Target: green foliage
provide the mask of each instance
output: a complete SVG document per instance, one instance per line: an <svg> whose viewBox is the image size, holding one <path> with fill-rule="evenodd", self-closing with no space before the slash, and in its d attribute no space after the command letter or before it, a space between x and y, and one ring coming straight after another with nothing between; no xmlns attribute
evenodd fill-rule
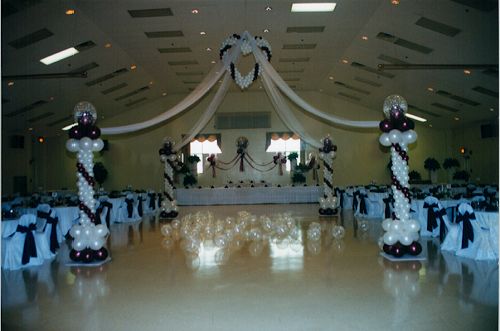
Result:
<svg viewBox="0 0 500 331"><path fill-rule="evenodd" d="M200 158L196 155L191 155L187 157L187 162L193 164L200 162Z"/></svg>
<svg viewBox="0 0 500 331"><path fill-rule="evenodd" d="M177 173L182 174L186 174L190 173L190 169L187 166L187 165L179 161L178 166L175 170Z"/></svg>
<svg viewBox="0 0 500 331"><path fill-rule="evenodd" d="M96 162L93 168L94 176L94 177L97 183L99 183L100 187L104 183L107 178L108 174L108 172L103 163L99 162Z"/></svg>
<svg viewBox="0 0 500 331"><path fill-rule="evenodd" d="M292 182L295 183L304 183L306 180L306 178L302 172L294 172L292 176Z"/></svg>
<svg viewBox="0 0 500 331"><path fill-rule="evenodd" d="M470 173L464 170L460 170L462 171L458 171L453 175L453 179L456 180L461 180L468 181L470 177Z"/></svg>
<svg viewBox="0 0 500 331"><path fill-rule="evenodd" d="M298 164L295 168L295 172L299 172L304 173L308 172L310 169L308 165L301 163L302 164Z"/></svg>
<svg viewBox="0 0 500 331"><path fill-rule="evenodd" d="M298 158L298 154L297 152L293 152L291 153L287 156L288 160L293 161L291 160L296 160Z"/></svg>
<svg viewBox="0 0 500 331"><path fill-rule="evenodd" d="M421 180L421 176L420 173L414 170L410 172L409 171L409 175L410 181L417 181Z"/></svg>
<svg viewBox="0 0 500 331"><path fill-rule="evenodd" d="M456 168L460 167L459 161L457 159L453 158L446 158L443 162L443 168L446 169Z"/></svg>
<svg viewBox="0 0 500 331"><path fill-rule="evenodd" d="M424 162L424 167L426 170L433 171L440 169L441 167L439 163L436 159L429 157Z"/></svg>
<svg viewBox="0 0 500 331"><path fill-rule="evenodd" d="M190 174L186 174L183 180L183 185L185 186L189 186L194 185L198 182L197 181L196 177L189 173Z"/></svg>

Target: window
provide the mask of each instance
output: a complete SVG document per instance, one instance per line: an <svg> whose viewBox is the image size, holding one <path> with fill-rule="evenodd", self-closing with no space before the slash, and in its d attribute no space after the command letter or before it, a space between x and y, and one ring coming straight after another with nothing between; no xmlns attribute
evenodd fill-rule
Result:
<svg viewBox="0 0 500 331"><path fill-rule="evenodd" d="M289 155L290 153L294 152L298 153L297 164L301 162L301 142L300 138L296 135L292 133L270 133L268 135L266 152L278 153L279 152ZM290 171L291 167L288 159L286 165L286 170Z"/></svg>
<svg viewBox="0 0 500 331"><path fill-rule="evenodd" d="M190 144L190 155L195 155L199 157L201 161L197 163L197 173L199 174L203 173L204 169L205 159L211 154L218 154L222 153L222 152L218 144L220 141L220 136L211 135L207 138L204 136L200 136L196 138Z"/></svg>

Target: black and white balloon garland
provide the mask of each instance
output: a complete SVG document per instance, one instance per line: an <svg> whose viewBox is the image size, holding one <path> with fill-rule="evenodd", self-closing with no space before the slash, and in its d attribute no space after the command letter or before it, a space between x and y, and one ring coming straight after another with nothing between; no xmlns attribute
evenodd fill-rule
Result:
<svg viewBox="0 0 500 331"><path fill-rule="evenodd" d="M337 209L338 205L337 197L333 195L333 160L335 157L337 149L337 145L334 145L329 135L320 141L323 145L323 147L319 148L319 155L323 162L323 183L324 181L323 197L319 199L320 207L319 211L320 215L331 215L335 214Z"/></svg>
<svg viewBox="0 0 500 331"><path fill-rule="evenodd" d="M160 159L164 164L164 193L165 197L161 203L161 209L160 218L173 218L177 217L178 213L178 209L176 201L174 198L174 188L173 175L177 160L177 156L173 149L174 143L169 138L165 138L163 143L163 147L159 151Z"/></svg>
<svg viewBox="0 0 500 331"><path fill-rule="evenodd" d="M229 65L228 71L230 72L232 78L236 83L242 90L249 87L258 77L260 75L261 71L259 63L255 63L253 70L243 77L242 75L233 62L232 61ZM225 55L242 37L238 34L234 34L229 37L223 42L219 51L221 61ZM271 51L271 47L269 43L263 38L259 36L254 37L256 44L261 50L265 52L268 61L270 61L272 56ZM252 53L252 48L249 40L243 39L241 43L241 51L244 56Z"/></svg>
<svg viewBox="0 0 500 331"><path fill-rule="evenodd" d="M383 237L383 249L385 253L392 255L396 257L400 257L407 253L414 255L418 255L422 249L421 245L417 241L419 237L420 223L416 220L410 218L410 201L408 155L408 145L414 143L417 138L417 134L413 129L415 124L405 116L407 109L407 104L404 98L398 95L392 95L387 97L384 103L383 110L386 119L380 122L380 128L382 133L378 141L384 146L391 147L391 158L392 164L391 168L392 190L395 202L392 218L385 219L382 224L383 229L386 231Z"/></svg>
<svg viewBox="0 0 500 331"><path fill-rule="evenodd" d="M100 138L100 130L95 124L97 118L97 114L93 105L85 100L77 104L74 109L74 117L77 125L71 128L68 133L70 139L66 143L67 150L71 152L77 152L77 183L79 199L79 224L72 227L69 234L73 237L72 248L70 252L70 257L73 261L78 262L89 263L95 260L102 261L108 257L108 250L104 247L109 231L105 224L95 225L96 215L96 201L94 198L95 190L94 192L95 181L93 171L93 152L101 151L104 146L103 142Z"/></svg>

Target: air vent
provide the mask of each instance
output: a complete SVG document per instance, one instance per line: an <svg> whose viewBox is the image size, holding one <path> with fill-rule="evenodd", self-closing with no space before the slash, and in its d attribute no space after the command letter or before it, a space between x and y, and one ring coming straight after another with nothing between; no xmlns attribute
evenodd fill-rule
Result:
<svg viewBox="0 0 500 331"><path fill-rule="evenodd" d="M157 50L161 53L188 53L193 51L188 47L179 47L177 48L160 48Z"/></svg>
<svg viewBox="0 0 500 331"><path fill-rule="evenodd" d="M12 41L8 43L11 46L17 49L20 49L33 44L40 41L50 37L54 35L53 34L52 32L45 28L44 28Z"/></svg>
<svg viewBox="0 0 500 331"><path fill-rule="evenodd" d="M355 77L354 80L355 80L362 83L375 87L380 87L383 85L377 82L371 81L370 80L359 77Z"/></svg>
<svg viewBox="0 0 500 331"><path fill-rule="evenodd" d="M341 92L340 92L337 94L343 97L351 100L359 101L362 100L358 97L351 95Z"/></svg>
<svg viewBox="0 0 500 331"><path fill-rule="evenodd" d="M198 63L198 61L194 60L187 60L183 61L168 61L168 64L174 66L182 66L193 65L197 65Z"/></svg>
<svg viewBox="0 0 500 331"><path fill-rule="evenodd" d="M120 84L119 84L109 88L102 91L100 92L105 95L116 91L125 87L129 85L126 83L122 83Z"/></svg>
<svg viewBox="0 0 500 331"><path fill-rule="evenodd" d="M48 127L52 127L61 123L71 121L69 120L73 120L73 115L69 115L54 121L47 124Z"/></svg>
<svg viewBox="0 0 500 331"><path fill-rule="evenodd" d="M99 67L99 66L96 62L92 62L92 63L87 64L74 69L68 72L69 73L71 74L76 73L87 72L95 68Z"/></svg>
<svg viewBox="0 0 500 331"><path fill-rule="evenodd" d="M288 27L286 31L288 33L320 33L324 31L325 27L323 26L307 26L303 27Z"/></svg>
<svg viewBox="0 0 500 331"><path fill-rule="evenodd" d="M491 69L487 69L481 72L484 74L497 79L498 81L499 72L498 74L498 69L497 69L489 68Z"/></svg>
<svg viewBox="0 0 500 331"><path fill-rule="evenodd" d="M10 118L26 112L30 111L39 107L47 103L47 101L43 100L39 100L27 106L21 108L15 111L5 115L5 117Z"/></svg>
<svg viewBox="0 0 500 331"><path fill-rule="evenodd" d="M392 57L384 54L380 54L377 58L383 61L388 62L392 64L409 64L408 62Z"/></svg>
<svg viewBox="0 0 500 331"><path fill-rule="evenodd" d="M278 73L286 74L291 73L303 73L304 71L304 69L289 69L284 70L277 70Z"/></svg>
<svg viewBox="0 0 500 331"><path fill-rule="evenodd" d="M367 95L371 94L369 93L371 92L355 87L352 86L339 81L335 81L334 84L342 87L348 89Z"/></svg>
<svg viewBox="0 0 500 331"><path fill-rule="evenodd" d="M43 0L24 0L22 1L18 0L14 0L8 1L3 0L1 9L2 13L2 17L6 17L13 14L24 10L35 5L39 4Z"/></svg>
<svg viewBox="0 0 500 331"><path fill-rule="evenodd" d="M82 52L90 49L96 46L96 44L92 41L88 41L81 43L79 45L73 46L80 52Z"/></svg>
<svg viewBox="0 0 500 331"><path fill-rule="evenodd" d="M166 38L179 37L183 37L184 35L182 31L158 31L154 32L145 32L147 38Z"/></svg>
<svg viewBox="0 0 500 331"><path fill-rule="evenodd" d="M471 89L479 93L493 97L498 98L499 96L498 92L496 92L480 86L477 86Z"/></svg>
<svg viewBox="0 0 500 331"><path fill-rule="evenodd" d="M394 75L387 72L380 71L376 69L357 62L352 62L351 65L352 67L356 68L369 72L378 76L382 76L387 78L391 78L391 79L395 77Z"/></svg>
<svg viewBox="0 0 500 331"><path fill-rule="evenodd" d="M196 76L205 74L202 72L204 71L193 71L189 72L176 72L175 74L178 76Z"/></svg>
<svg viewBox="0 0 500 331"><path fill-rule="evenodd" d="M48 112L29 119L28 121L29 123L33 123L45 118L49 117L55 114L52 112Z"/></svg>
<svg viewBox="0 0 500 331"><path fill-rule="evenodd" d="M419 112L425 114L435 117L441 117L440 115L430 111L426 110L423 109L414 105L408 104L408 108Z"/></svg>
<svg viewBox="0 0 500 331"><path fill-rule="evenodd" d="M144 86L140 88L123 95L120 96L114 99L115 101L119 101L127 98L138 94L145 91L149 90L150 87L148 86Z"/></svg>
<svg viewBox="0 0 500 331"><path fill-rule="evenodd" d="M279 62L307 62L311 59L308 57L298 57L296 58L281 58L280 57Z"/></svg>
<svg viewBox="0 0 500 331"><path fill-rule="evenodd" d="M137 104L147 99L147 97L143 97L143 98L138 99L130 102L125 105L128 107L129 107Z"/></svg>
<svg viewBox="0 0 500 331"><path fill-rule="evenodd" d="M85 83L88 87L90 87L108 80L118 76L122 74L126 73L129 71L125 68L121 68L111 73L93 80Z"/></svg>
<svg viewBox="0 0 500 331"><path fill-rule="evenodd" d="M282 49L287 50L302 50L315 49L317 44L284 44Z"/></svg>
<svg viewBox="0 0 500 331"><path fill-rule="evenodd" d="M443 90L439 90L435 93L441 96L446 97L453 100L472 106L477 106L481 104L479 103L466 98L455 95Z"/></svg>
<svg viewBox="0 0 500 331"><path fill-rule="evenodd" d="M482 11L487 12L489 12L496 9L498 5L498 4L497 0L451 0L453 1L460 4Z"/></svg>
<svg viewBox="0 0 500 331"><path fill-rule="evenodd" d="M432 103L431 105L441 109L443 109L451 112L455 112L453 113L459 112L459 110L455 108L445 105L444 105L440 103Z"/></svg>
<svg viewBox="0 0 500 331"><path fill-rule="evenodd" d="M220 130L227 129L248 129L267 128L271 127L271 112L242 112L240 113L222 113L216 114L215 121L215 128Z"/></svg>
<svg viewBox="0 0 500 331"><path fill-rule="evenodd" d="M461 30L457 28L447 25L443 23L439 22L423 17L421 17L415 24L422 27L441 34L451 37L453 37L458 34Z"/></svg>
<svg viewBox="0 0 500 331"><path fill-rule="evenodd" d="M377 38L384 41L390 42L405 48L425 54L429 54L434 50L430 48L419 44L414 42L409 41L405 39L399 38L390 34L383 32L381 32L377 34Z"/></svg>
<svg viewBox="0 0 500 331"><path fill-rule="evenodd" d="M169 8L155 8L157 9L152 9L132 10L128 10L129 13L132 18L145 18L160 17L173 16L173 11Z"/></svg>
<svg viewBox="0 0 500 331"><path fill-rule="evenodd" d="M490 138L498 137L499 135L499 130L498 123L494 123L496 124L485 124L480 126L481 132L481 139Z"/></svg>

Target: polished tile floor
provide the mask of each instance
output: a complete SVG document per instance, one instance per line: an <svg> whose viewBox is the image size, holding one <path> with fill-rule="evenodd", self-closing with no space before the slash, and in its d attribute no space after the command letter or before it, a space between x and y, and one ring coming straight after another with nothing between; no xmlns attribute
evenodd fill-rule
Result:
<svg viewBox="0 0 500 331"><path fill-rule="evenodd" d="M421 240L428 260L421 262L390 262L379 256L377 242L381 232L380 221L357 222L349 211L336 218L317 218L317 205L294 205L222 206L181 208L181 215L202 210L211 210L216 217L235 216L238 211L245 210L257 215L289 211L297 218L303 231L300 245L285 240L261 244L246 243L238 248L223 249L205 248L196 256L185 254L178 243L165 243L160 232L161 223L152 216L136 223L112 225L109 245L113 260L102 267L67 267L67 247L63 247L57 259L42 266L16 271L2 271L2 330L180 330L443 330L496 330L498 326L498 262L483 262L461 259L440 252L437 241ZM320 244L308 242L305 232L312 221L320 222L325 230ZM343 240L334 240L328 230L336 223L345 225L346 234Z"/></svg>

